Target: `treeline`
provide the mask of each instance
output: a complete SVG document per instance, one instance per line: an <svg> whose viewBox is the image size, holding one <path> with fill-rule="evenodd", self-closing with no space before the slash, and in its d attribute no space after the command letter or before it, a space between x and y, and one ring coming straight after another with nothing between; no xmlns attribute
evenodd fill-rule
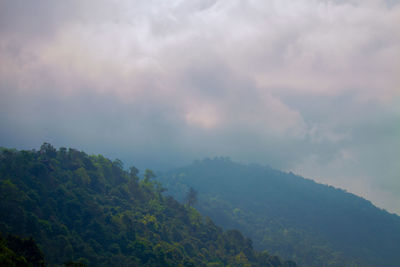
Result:
<svg viewBox="0 0 400 267"><path fill-rule="evenodd" d="M185 206L170 197L163 196L163 186L154 180L154 174L148 169L140 180L137 168L131 167L127 172L119 160L112 161L100 155L90 155L74 149L59 148L58 150L45 142L38 151L20 151L4 148L0 150L0 232L4 235L13 234L25 237L33 237L44 254L44 259L49 266L60 266L70 263L92 266L297 266L294 262L282 260L265 252L258 252L253 249L251 241L236 230L224 231L209 219L204 217L189 205Z"/></svg>

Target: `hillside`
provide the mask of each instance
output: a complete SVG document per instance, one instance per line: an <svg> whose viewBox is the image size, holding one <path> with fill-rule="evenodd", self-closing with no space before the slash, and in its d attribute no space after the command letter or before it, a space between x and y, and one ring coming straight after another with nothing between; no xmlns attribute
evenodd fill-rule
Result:
<svg viewBox="0 0 400 267"><path fill-rule="evenodd" d="M111 161L100 155L95 156L73 149L61 148L57 150L45 142L39 151L19 151L11 149L0 149L0 231L4 236L14 234L25 237L33 237L44 254L44 259L49 266L59 266L71 261L91 266L288 266L297 266L294 262L289 261L285 262L275 256L253 250L251 241L236 230L224 231L209 219L202 216L192 207L182 205L171 197L162 196L163 189L159 183L154 180L154 174L147 169L142 180L138 178L138 170L133 167L125 171L120 160ZM2 240L0 255L18 261L24 261L23 257L14 253Z"/></svg>
<svg viewBox="0 0 400 267"><path fill-rule="evenodd" d="M185 193L191 187L198 191L199 199L196 207L203 213L227 229L236 228L254 240L255 248L266 249L272 253L295 260L300 266L399 266L400 240L400 217L375 207L371 202L340 189L316 183L309 179L263 166L238 164L224 158L215 158L196 162L191 165L162 174L160 180L168 189L168 194L171 194L179 200L184 201Z"/></svg>

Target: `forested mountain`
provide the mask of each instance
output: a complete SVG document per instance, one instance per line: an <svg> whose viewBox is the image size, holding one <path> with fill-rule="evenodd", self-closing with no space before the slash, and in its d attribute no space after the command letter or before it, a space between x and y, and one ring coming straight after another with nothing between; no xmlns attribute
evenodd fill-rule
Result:
<svg viewBox="0 0 400 267"><path fill-rule="evenodd" d="M266 249L272 253L295 260L300 266L400 266L400 217L375 207L372 203L355 195L333 187L316 183L309 179L263 166L237 164L226 158L216 158L196 162L191 165L162 174L159 179L168 188L167 192L181 201L185 201L185 195L191 187L198 191L199 200L196 207L204 214L211 217L216 223L228 229L235 228L252 238L256 249Z"/></svg>
<svg viewBox="0 0 400 267"><path fill-rule="evenodd" d="M20 151L9 149L0 149L0 231L4 237L12 234L33 238L43 252L48 266L83 266L261 266L297 266L294 262L289 261L285 262L275 256L253 250L251 241L236 230L224 231L209 219L202 216L190 205L184 206L172 198L162 195L163 187L154 180L154 174L148 170L144 173L143 179L138 179L138 170L133 167L125 171L120 160L111 161L100 155L95 156L73 149L61 148L57 150L48 144L43 144L39 151ZM43 262L37 257L32 259L39 260L37 264L28 265L29 257L21 251L12 249L12 238L0 239L0 266L14 266L12 261L18 266L42 266ZM32 239L17 239L21 246L36 248ZM36 249L35 255L41 255Z"/></svg>

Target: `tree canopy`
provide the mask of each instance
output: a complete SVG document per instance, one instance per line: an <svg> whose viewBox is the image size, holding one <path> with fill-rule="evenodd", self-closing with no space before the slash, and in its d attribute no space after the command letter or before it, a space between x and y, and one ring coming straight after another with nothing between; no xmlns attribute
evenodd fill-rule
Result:
<svg viewBox="0 0 400 267"><path fill-rule="evenodd" d="M29 150L0 149L0 232L4 234L13 234L25 237L32 237L44 253L44 260L52 266L206 266L294 266L293 262L286 262L266 252L255 251L252 246L252 241L237 231L224 231L208 218L203 216L195 209L181 204L171 197L164 196L161 184L154 179L154 173L149 170L145 172L143 180L138 178L138 169L131 167L128 171L124 170L122 162L116 160L112 161L100 155L89 155L76 149L54 148L49 144L43 144L39 151ZM10 252L2 246L3 251Z"/></svg>

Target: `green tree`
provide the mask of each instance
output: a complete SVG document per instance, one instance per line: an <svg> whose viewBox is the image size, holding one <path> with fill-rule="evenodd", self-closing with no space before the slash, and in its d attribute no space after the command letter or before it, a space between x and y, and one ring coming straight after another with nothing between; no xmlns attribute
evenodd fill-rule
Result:
<svg viewBox="0 0 400 267"><path fill-rule="evenodd" d="M194 189L191 187L190 186L188 193L187 191L186 200L186 205L190 207L195 205L197 202L197 196L198 192Z"/></svg>
<svg viewBox="0 0 400 267"><path fill-rule="evenodd" d="M144 182L146 183L150 182L151 179L156 177L156 176L153 172L152 170L148 169L145 170L144 178Z"/></svg>

